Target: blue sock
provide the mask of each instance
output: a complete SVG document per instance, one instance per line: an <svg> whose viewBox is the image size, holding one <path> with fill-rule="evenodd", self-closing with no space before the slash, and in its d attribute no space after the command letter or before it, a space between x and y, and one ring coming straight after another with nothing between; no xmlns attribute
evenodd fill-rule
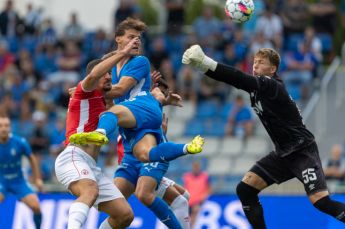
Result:
<svg viewBox="0 0 345 229"><path fill-rule="evenodd" d="M114 113L110 112L105 112L100 116L98 124L96 131L102 132L103 134L108 135L112 133L116 130L118 122L118 118L117 117Z"/></svg>
<svg viewBox="0 0 345 229"><path fill-rule="evenodd" d="M149 155L149 160L152 162L165 162L173 160L185 154L183 149L184 149L185 144L178 144L170 142L165 142L167 143L161 143L155 147L150 150Z"/></svg>
<svg viewBox="0 0 345 229"><path fill-rule="evenodd" d="M182 229L182 227L181 225L172 211L169 207L164 201L157 197L156 196L153 202L150 206L148 206L151 211L159 218L161 222L165 224L169 229Z"/></svg>
<svg viewBox="0 0 345 229"><path fill-rule="evenodd" d="M42 214L40 213L36 214L34 214L33 217L34 222L36 229L40 229L41 227L42 218Z"/></svg>

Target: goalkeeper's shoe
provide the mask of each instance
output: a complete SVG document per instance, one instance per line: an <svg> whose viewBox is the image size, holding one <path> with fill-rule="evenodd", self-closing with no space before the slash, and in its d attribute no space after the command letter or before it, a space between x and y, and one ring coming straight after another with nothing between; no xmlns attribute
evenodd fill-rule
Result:
<svg viewBox="0 0 345 229"><path fill-rule="evenodd" d="M100 146L107 144L109 141L107 137L103 134L99 132L93 131L94 132L90 132L76 133L70 136L69 141L72 143L80 145L91 144L97 145Z"/></svg>
<svg viewBox="0 0 345 229"><path fill-rule="evenodd" d="M202 152L202 148L204 144L205 140L199 135L195 137L194 138L191 142L187 144L187 150L189 154L197 154L201 152Z"/></svg>

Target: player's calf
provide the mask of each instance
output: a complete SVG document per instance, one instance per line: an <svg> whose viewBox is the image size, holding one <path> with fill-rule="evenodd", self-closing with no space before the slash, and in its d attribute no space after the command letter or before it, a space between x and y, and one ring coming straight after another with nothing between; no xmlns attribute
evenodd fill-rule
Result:
<svg viewBox="0 0 345 229"><path fill-rule="evenodd" d="M317 201L313 204L317 209L327 214L332 216L342 222L345 222L345 205L342 203L332 200L331 200L329 196L325 196Z"/></svg>
<svg viewBox="0 0 345 229"><path fill-rule="evenodd" d="M236 192L242 204L243 209L246 216L249 222L250 222L254 229L265 229L266 227L264 219L263 210L263 209L259 200L258 195L260 191L253 187L241 181L237 186L236 188Z"/></svg>

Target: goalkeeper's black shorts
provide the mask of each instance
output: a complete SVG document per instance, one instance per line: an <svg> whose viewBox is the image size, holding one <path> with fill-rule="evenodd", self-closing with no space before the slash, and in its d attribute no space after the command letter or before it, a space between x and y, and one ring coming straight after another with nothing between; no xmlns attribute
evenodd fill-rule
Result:
<svg viewBox="0 0 345 229"><path fill-rule="evenodd" d="M249 171L253 172L258 175L266 181L268 185L275 183L279 184L283 182L287 181L295 177L303 183L305 190L308 195L318 192L327 190L327 186L321 163L317 146L315 142L310 145L302 149L284 157L280 157L273 151L269 154L258 161L256 163Z"/></svg>

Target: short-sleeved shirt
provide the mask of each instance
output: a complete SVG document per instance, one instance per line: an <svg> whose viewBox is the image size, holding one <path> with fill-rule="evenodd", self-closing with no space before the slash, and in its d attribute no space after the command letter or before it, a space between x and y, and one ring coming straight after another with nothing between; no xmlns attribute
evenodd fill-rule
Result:
<svg viewBox="0 0 345 229"><path fill-rule="evenodd" d="M21 180L24 178L23 175L21 161L22 156L26 156L29 157L32 153L31 147L25 139L19 136L11 135L7 143L3 144L0 143L0 181L3 180Z"/></svg>

